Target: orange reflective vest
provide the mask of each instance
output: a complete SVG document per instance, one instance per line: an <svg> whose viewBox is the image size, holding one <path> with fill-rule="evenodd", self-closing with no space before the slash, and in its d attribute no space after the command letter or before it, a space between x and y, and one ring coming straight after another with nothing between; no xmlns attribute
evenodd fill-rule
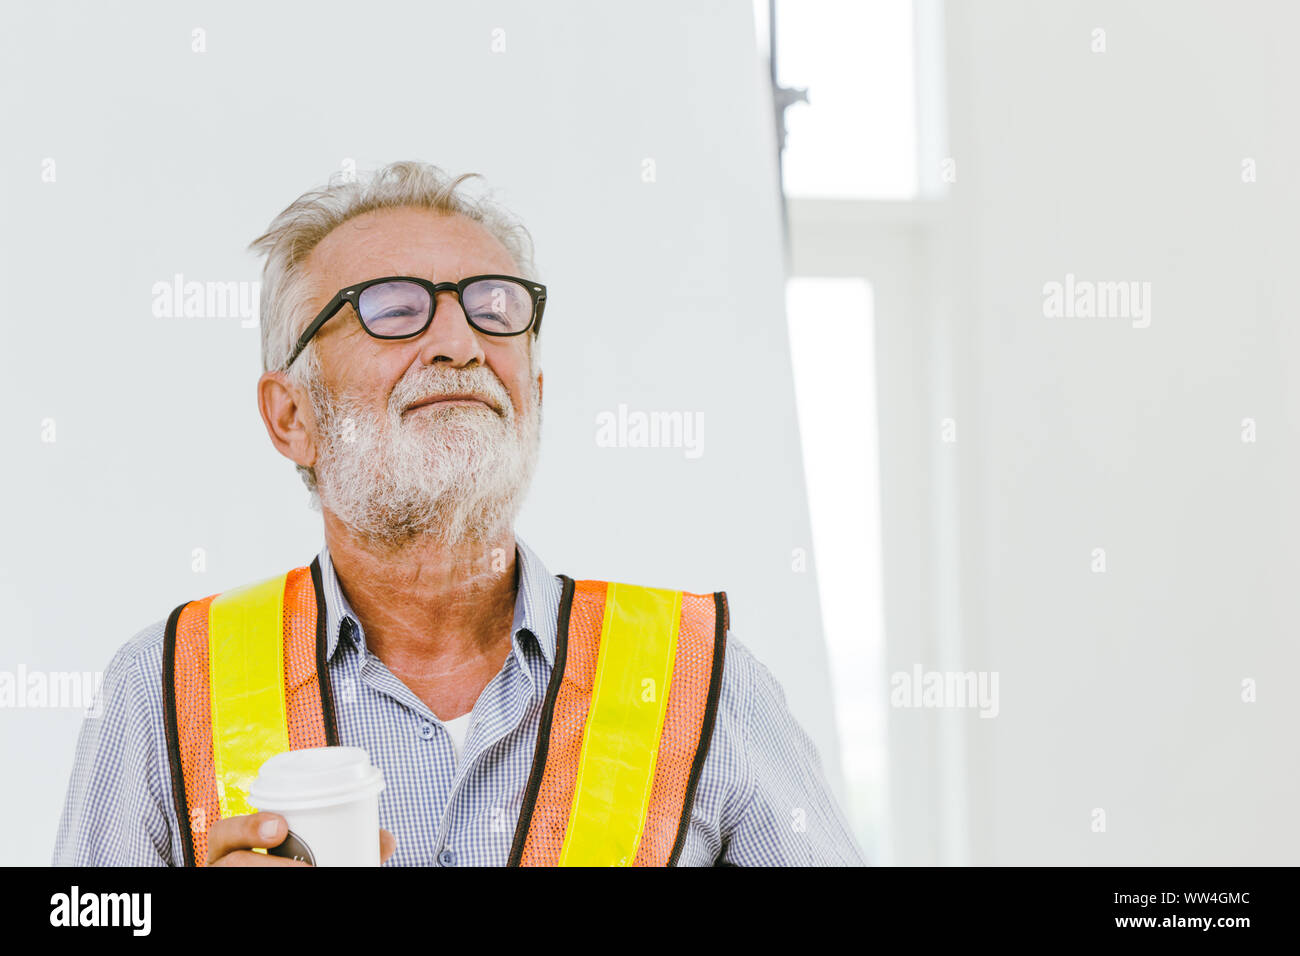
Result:
<svg viewBox="0 0 1300 956"><path fill-rule="evenodd" d="M562 577L555 662L544 703L536 746L508 866L590 865L674 866L682 851L697 783L710 744L720 687L729 614L725 593L700 594ZM222 817L254 812L246 794L263 760L284 750L338 745L337 721L325 657L325 606L319 560L269 580L180 605L168 616L163 657L164 708L173 797L179 819L190 824L183 857L189 867L206 862L208 827Z"/></svg>

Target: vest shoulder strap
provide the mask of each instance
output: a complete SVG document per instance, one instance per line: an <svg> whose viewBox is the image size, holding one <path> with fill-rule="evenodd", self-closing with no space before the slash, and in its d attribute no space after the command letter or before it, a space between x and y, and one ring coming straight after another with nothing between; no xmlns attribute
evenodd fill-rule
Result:
<svg viewBox="0 0 1300 956"><path fill-rule="evenodd" d="M537 749L509 865L675 865L685 839L695 790L712 734L721 679L728 618L725 593L701 594L561 576L564 583L557 639L556 658L539 731Z"/></svg>
<svg viewBox="0 0 1300 956"><path fill-rule="evenodd" d="M164 647L164 706L174 799L183 830L188 822L190 840L184 851L188 866L206 862L208 829L218 818L255 812L246 795L261 765L269 757L286 750L335 744L338 738L324 657L324 614L318 561L285 574L179 606L168 619Z"/></svg>

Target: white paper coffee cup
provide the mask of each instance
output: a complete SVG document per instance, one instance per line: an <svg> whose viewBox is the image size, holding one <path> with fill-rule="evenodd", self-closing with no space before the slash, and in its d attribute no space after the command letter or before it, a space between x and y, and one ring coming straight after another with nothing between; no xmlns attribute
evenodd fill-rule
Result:
<svg viewBox="0 0 1300 956"><path fill-rule="evenodd" d="M264 762L249 792L250 803L259 810L277 813L287 818L289 833L284 842L267 852L274 855L300 859L317 866L380 866L378 795L384 786L382 772L372 765L364 748L338 746L295 750L277 754Z"/></svg>

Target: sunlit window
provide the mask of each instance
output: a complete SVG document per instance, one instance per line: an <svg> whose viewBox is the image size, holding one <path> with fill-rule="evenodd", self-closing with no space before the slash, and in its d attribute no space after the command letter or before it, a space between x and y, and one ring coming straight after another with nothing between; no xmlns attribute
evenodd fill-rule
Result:
<svg viewBox="0 0 1300 956"><path fill-rule="evenodd" d="M872 289L865 280L852 278L794 278L787 282L787 311L798 415L811 518L815 562L848 801L845 809L871 862L884 863L886 732L883 696L884 639L877 446L877 422Z"/></svg>
<svg viewBox="0 0 1300 956"><path fill-rule="evenodd" d="M777 0L776 11L777 81L782 87L807 88L808 103L798 103L785 110L787 135L783 174L787 196L871 199L913 199L918 193L916 62L913 0ZM767 2L755 3L758 46L765 56L768 52Z"/></svg>

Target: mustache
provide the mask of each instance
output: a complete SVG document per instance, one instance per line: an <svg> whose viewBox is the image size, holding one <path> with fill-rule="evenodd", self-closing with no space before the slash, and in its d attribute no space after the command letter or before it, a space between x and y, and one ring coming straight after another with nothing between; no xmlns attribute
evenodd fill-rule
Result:
<svg viewBox="0 0 1300 956"><path fill-rule="evenodd" d="M456 395L468 395L481 399L499 415L510 415L514 410L508 391L498 377L484 366L478 370L458 369L436 373L420 375L402 379L393 390L390 402L390 412L399 416L413 405L443 396Z"/></svg>

